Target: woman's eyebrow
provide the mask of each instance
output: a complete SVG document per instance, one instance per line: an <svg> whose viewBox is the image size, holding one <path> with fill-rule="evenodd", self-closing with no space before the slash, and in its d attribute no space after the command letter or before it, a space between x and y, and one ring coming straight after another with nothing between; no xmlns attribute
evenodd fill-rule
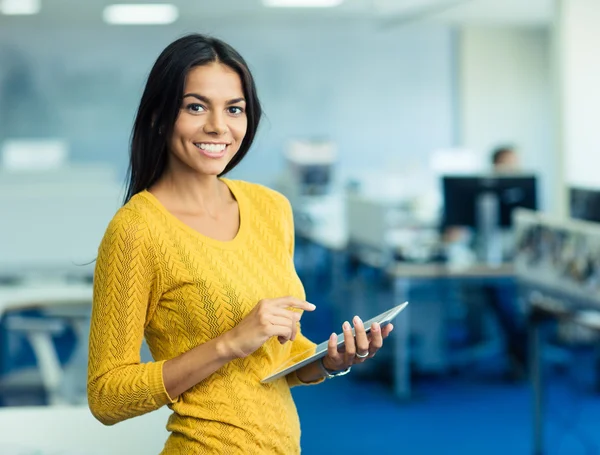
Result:
<svg viewBox="0 0 600 455"><path fill-rule="evenodd" d="M211 104L211 100L208 98L202 95L195 93L186 93L183 98L190 97L196 98L197 99L205 103L210 104ZM245 98L241 97L239 98L232 99L226 102L226 105L229 105L236 104L240 102L246 102Z"/></svg>
<svg viewBox="0 0 600 455"><path fill-rule="evenodd" d="M208 104L212 103L211 102L210 99L204 96L194 93L189 93L184 95L184 99L188 97L193 97Z"/></svg>

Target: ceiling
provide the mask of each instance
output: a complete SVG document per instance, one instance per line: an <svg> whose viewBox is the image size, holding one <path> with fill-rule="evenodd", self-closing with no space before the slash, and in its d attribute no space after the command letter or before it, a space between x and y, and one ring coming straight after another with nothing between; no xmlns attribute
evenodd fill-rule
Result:
<svg viewBox="0 0 600 455"><path fill-rule="evenodd" d="M531 24L548 24L552 15L552 0L347 0L340 6L335 8L315 9L266 8L257 0L122 0L123 3L171 3L177 5L180 10L179 22L187 25L197 23L208 19L253 21L270 20L371 18L391 26L398 26L410 22L420 21L455 24L498 24L502 25ZM120 2L118 0L42 0L42 12L34 16L0 16L0 24L15 25L48 25L81 26L102 25L102 11L105 5Z"/></svg>
<svg viewBox="0 0 600 455"><path fill-rule="evenodd" d="M518 25L523 24L548 24L552 21L554 0L475 0L464 2L446 10L437 15L436 19L447 22L456 23L493 24L493 23Z"/></svg>

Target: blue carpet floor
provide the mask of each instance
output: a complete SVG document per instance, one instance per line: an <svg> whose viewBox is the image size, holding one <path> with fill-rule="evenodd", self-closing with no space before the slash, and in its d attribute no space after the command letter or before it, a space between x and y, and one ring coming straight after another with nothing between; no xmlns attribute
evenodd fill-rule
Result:
<svg viewBox="0 0 600 455"><path fill-rule="evenodd" d="M418 381L414 400L402 403L395 400L389 388L379 383L357 381L348 376L313 387L300 387L293 390L301 420L302 430L302 451L304 455L377 453L384 454L533 454L532 407L531 388L525 383L513 384L490 380L459 378ZM600 453L600 396L582 388L567 377L552 378L546 391L545 428L545 455L561 454L570 455Z"/></svg>

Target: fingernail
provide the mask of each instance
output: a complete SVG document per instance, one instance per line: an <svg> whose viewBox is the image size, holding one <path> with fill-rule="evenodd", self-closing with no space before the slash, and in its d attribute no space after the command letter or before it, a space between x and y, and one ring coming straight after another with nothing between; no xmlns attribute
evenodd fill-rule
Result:
<svg viewBox="0 0 600 455"><path fill-rule="evenodd" d="M315 308L316 310L316 305L315 305L311 303L309 303L310 308L314 310Z"/></svg>
<svg viewBox="0 0 600 455"><path fill-rule="evenodd" d="M363 323L363 322L359 316L355 316L353 321L355 326L360 324L361 326Z"/></svg>
<svg viewBox="0 0 600 455"><path fill-rule="evenodd" d="M376 332L377 330L378 332L380 328L379 324L375 323L374 322L374 326L373 324L372 330Z"/></svg>
<svg viewBox="0 0 600 455"><path fill-rule="evenodd" d="M349 321L348 323L347 321L343 323L343 329L346 330L350 330L351 327L350 326Z"/></svg>

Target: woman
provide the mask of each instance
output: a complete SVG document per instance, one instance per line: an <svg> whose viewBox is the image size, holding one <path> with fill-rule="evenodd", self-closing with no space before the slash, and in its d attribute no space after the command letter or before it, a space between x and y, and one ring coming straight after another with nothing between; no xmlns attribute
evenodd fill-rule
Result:
<svg viewBox="0 0 600 455"><path fill-rule="evenodd" d="M291 206L281 194L258 185L220 178L240 162L251 146L262 114L254 82L244 59L226 43L200 35L189 35L170 44L158 58L148 78L133 129L129 185L125 204L111 221L100 246L95 275L88 380L89 405L94 415L107 426L167 405L174 411L167 425L171 433L162 454L207 453L298 454L300 432L297 412L290 391L291 386L318 382L374 355L393 327L373 327L369 338L359 318L355 318L356 344L349 324L344 322L345 352L337 352L334 333L326 357L270 384L259 381L290 359L308 352L316 346L301 334L299 323L302 312L316 309L305 300L304 291L293 266L293 226ZM155 362L140 364L140 348L144 335Z"/></svg>

